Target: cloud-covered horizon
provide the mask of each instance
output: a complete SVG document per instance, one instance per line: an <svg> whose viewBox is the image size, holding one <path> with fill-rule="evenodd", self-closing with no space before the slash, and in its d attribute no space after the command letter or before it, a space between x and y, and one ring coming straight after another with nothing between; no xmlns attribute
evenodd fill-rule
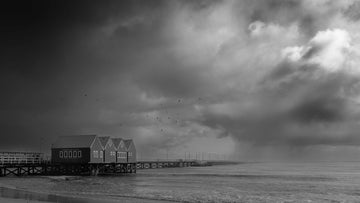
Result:
<svg viewBox="0 0 360 203"><path fill-rule="evenodd" d="M3 37L4 69L0 77L3 96L1 103L1 134L7 140L0 145L4 148L37 149L42 138L45 147L57 136L65 134L80 134L91 133L134 138L141 153L150 157L169 151L180 154L187 152L211 152L252 158L252 154L287 154L291 157L302 153L305 158L311 153L326 154L330 151L338 156L359 155L360 89L360 51L359 0L338 1L326 0L314 1L308 0L296 1L290 0L230 1L159 1L155 2L139 1L78 2L62 1L29 3L36 10L23 12L15 5L9 5L7 9L19 11L1 17L7 21Z"/></svg>

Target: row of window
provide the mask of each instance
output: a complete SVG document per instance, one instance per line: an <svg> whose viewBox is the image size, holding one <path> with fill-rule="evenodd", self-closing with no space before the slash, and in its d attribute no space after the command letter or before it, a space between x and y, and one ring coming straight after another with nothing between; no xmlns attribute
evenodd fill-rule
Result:
<svg viewBox="0 0 360 203"><path fill-rule="evenodd" d="M63 150L65 151L60 151L59 153L59 157L62 158L81 158L82 156L82 152L77 150Z"/></svg>
<svg viewBox="0 0 360 203"><path fill-rule="evenodd" d="M99 151L95 150L93 152L93 157L96 158L103 158L103 151Z"/></svg>
<svg viewBox="0 0 360 203"><path fill-rule="evenodd" d="M81 158L82 156L82 152L77 150L64 150L59 152L59 157L62 158ZM96 158L103 158L103 151L99 151L95 150L93 152L93 157ZM118 159L119 158L126 158L126 152L117 152ZM110 153L111 156L115 156L116 152L112 151ZM129 152L128 155L131 156L132 156L132 152Z"/></svg>
<svg viewBox="0 0 360 203"><path fill-rule="evenodd" d="M103 151L99 151L95 150L93 152L93 157L96 158L103 158L104 151L103 153ZM126 158L126 152L117 152L118 156L117 154L118 158ZM115 151L111 151L110 154L111 156L115 156L116 154L116 152ZM130 151L129 156L132 156Z"/></svg>
<svg viewBox="0 0 360 203"><path fill-rule="evenodd" d="M118 158L126 158L126 152L118 152Z"/></svg>

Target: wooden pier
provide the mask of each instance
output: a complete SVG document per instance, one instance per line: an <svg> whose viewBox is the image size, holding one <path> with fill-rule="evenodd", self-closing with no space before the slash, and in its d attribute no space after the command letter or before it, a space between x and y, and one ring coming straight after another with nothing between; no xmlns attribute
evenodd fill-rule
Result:
<svg viewBox="0 0 360 203"><path fill-rule="evenodd" d="M4 165L21 164L39 164L43 162L44 158L43 154L42 153L26 152L0 152L0 165Z"/></svg>
<svg viewBox="0 0 360 203"><path fill-rule="evenodd" d="M0 165L0 177L11 176L28 176L43 175L41 176L52 175L54 176L59 175L80 175L84 176L109 175L115 175L131 173L136 173L137 170L146 169L165 168L184 167L188 167L195 166L196 161L186 160L188 161L176 160L170 161L141 161L134 163L100 163L94 164L90 163L86 164L54 164L49 162L35 163L8 163Z"/></svg>
<svg viewBox="0 0 360 203"><path fill-rule="evenodd" d="M184 167L188 167L195 166L196 164L196 160L158 160L154 161L141 161L137 162L137 169L148 169L161 168L165 168Z"/></svg>
<svg viewBox="0 0 360 203"><path fill-rule="evenodd" d="M85 175L83 176L90 175L112 175L128 173L136 173L136 163L107 164L60 164L43 163L39 164L12 164L0 165L0 177L9 176L13 175L14 176L24 176L43 175L41 176L52 175L54 176L59 175Z"/></svg>

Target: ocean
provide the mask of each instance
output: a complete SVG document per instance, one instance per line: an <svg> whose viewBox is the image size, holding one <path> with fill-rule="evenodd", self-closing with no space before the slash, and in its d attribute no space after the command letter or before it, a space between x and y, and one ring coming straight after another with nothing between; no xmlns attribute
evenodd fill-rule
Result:
<svg viewBox="0 0 360 203"><path fill-rule="evenodd" d="M0 190L0 197L40 199L51 202L70 202L69 198L95 198L95 200L83 200L78 202L100 202L121 200L125 198L131 202L157 202L161 201L172 202L290 202L360 202L360 162L334 162L300 163L259 162L257 163L244 163L236 165L229 165L205 167L173 168L138 170L137 174L132 174L120 176L80 177L20 177L10 177L0 178L0 184L7 187ZM20 195L25 191L31 191L33 195ZM44 198L43 194L47 194Z"/></svg>

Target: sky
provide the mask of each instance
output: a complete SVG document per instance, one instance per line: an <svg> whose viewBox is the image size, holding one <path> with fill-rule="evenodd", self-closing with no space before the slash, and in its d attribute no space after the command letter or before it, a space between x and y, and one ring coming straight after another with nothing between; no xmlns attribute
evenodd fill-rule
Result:
<svg viewBox="0 0 360 203"><path fill-rule="evenodd" d="M80 1L51 1L40 0L3 2L1 8L1 16L0 123L0 150L49 151L52 142L60 135L94 134L134 139L140 158L176 158L190 154L191 158L202 152L214 157L241 160L360 160L360 0L239 0L200 0L194 1L186 0Z"/></svg>

